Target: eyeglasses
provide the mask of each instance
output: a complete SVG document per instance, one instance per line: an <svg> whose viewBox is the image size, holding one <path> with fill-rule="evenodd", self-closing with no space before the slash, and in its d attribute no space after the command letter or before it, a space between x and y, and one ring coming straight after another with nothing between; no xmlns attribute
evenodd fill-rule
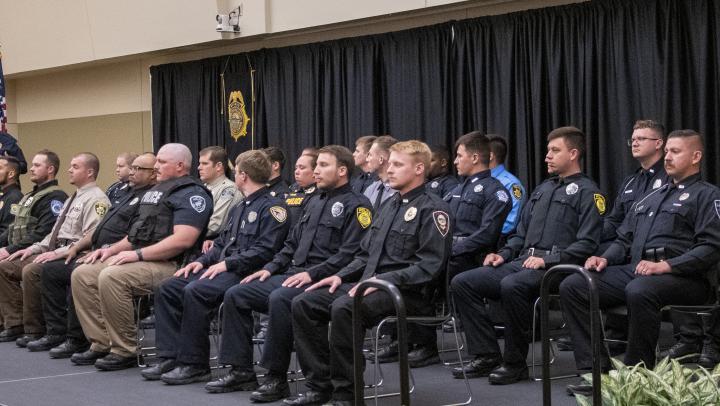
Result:
<svg viewBox="0 0 720 406"><path fill-rule="evenodd" d="M136 172L140 170L146 170L152 171L156 170L154 168L135 166L130 166L130 171L132 172Z"/></svg>
<svg viewBox="0 0 720 406"><path fill-rule="evenodd" d="M628 139L627 140L627 146L631 147L633 143L637 141L638 142L640 143L649 140L660 140L657 138L644 137L640 136L641 137L635 137Z"/></svg>

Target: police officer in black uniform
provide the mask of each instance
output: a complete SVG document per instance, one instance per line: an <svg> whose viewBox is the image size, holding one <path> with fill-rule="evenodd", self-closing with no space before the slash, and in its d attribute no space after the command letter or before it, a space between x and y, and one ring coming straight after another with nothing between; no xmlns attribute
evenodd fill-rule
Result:
<svg viewBox="0 0 720 406"><path fill-rule="evenodd" d="M315 169L318 153L316 149L306 148L296 162L294 174L295 182L294 184L295 188L291 188L292 191L288 193L285 202L288 210L290 226L291 231L297 222L310 199L317 190L313 173Z"/></svg>
<svg viewBox="0 0 720 406"><path fill-rule="evenodd" d="M65 257L54 261L47 262L41 265L42 306L47 335L66 336L66 341L48 351L50 358L58 359L72 357L75 353L84 353L89 347L76 314L71 295L67 295L70 284L71 272L80 264L76 260L79 254L85 253L89 247L93 250L108 246L123 239L127 234L129 226L135 219L140 200L143 194L155 184L155 171L134 171L130 174L128 191L117 204L113 204L97 225L94 232L88 234L70 247ZM130 163L130 167L141 167L152 168L155 163L155 154L143 154ZM81 365L88 365L96 360L83 358L78 354L72 362Z"/></svg>
<svg viewBox="0 0 720 406"><path fill-rule="evenodd" d="M112 206L119 204L125 195L131 193L131 187L129 179L130 175L130 168L137 157L136 153L124 152L119 155L116 159L115 175L117 176L118 180L107 188L106 193Z"/></svg>
<svg viewBox="0 0 720 406"><path fill-rule="evenodd" d="M156 317L156 341L160 363L141 372L143 377L148 380L162 379L167 384L186 384L209 379L209 327L213 312L221 303L225 291L270 260L281 246L288 232L287 212L279 198L270 195L265 184L270 175L270 163L266 155L256 150L241 153L236 160L236 184L246 197L243 202L233 207L228 217L228 224L214 241L212 249L178 271L157 289L155 305Z"/></svg>
<svg viewBox="0 0 720 406"><path fill-rule="evenodd" d="M35 184L32 191L23 196L21 200L15 205L9 207L15 219L10 225L0 236L0 256L0 260L6 259L14 253L40 241L50 233L62 209L67 194L58 187L58 183L55 177L60 164L59 157L54 152L47 150L41 150L33 158L30 173L30 180ZM0 342L14 341L23 334L22 320L12 320L4 319L5 329L0 334Z"/></svg>
<svg viewBox="0 0 720 406"><path fill-rule="evenodd" d="M233 365L229 375L206 385L208 392L225 392L246 388L248 382L256 382L253 366L252 327L251 311L269 312L270 321L260 365L268 370L264 384L250 396L253 402L272 402L289 396L287 373L293 348L293 335L291 313L291 301L313 282L334 274L352 261L360 246L360 241L371 223L371 204L364 195L352 191L347 178L352 171L354 164L350 151L343 146L331 145L320 149L315 173L320 191L308 204L298 224L293 230L284 247L263 269L244 279L241 283L226 292L224 301L223 338L220 354L220 363Z"/></svg>
<svg viewBox="0 0 720 406"><path fill-rule="evenodd" d="M268 155L268 157L272 165L272 170L271 175L266 184L272 197L276 196L284 199L290 191L288 184L282 179L281 174L286 161L285 153L280 149L276 147L268 147L261 150Z"/></svg>
<svg viewBox="0 0 720 406"><path fill-rule="evenodd" d="M389 159L388 180L397 193L386 202L361 243L361 250L352 262L337 273L313 285L293 300L292 311L298 358L310 390L302 396L285 400L285 404L296 405L320 404L331 399L334 405L351 405L353 397L353 348L352 325L354 282L371 279L381 279L395 284L403 295L409 315L428 315L435 311L431 300L442 277L451 250L450 223L447 204L434 194L428 192L424 186L426 173L430 163L431 153L427 145L418 141L407 141L392 145ZM364 327L368 328L394 312L393 303L385 293L368 289L360 312ZM415 336L423 344L436 341L435 330L427 337ZM328 339L328 322L331 326Z"/></svg>
<svg viewBox="0 0 720 406"><path fill-rule="evenodd" d="M358 137L355 143L355 149L353 153L355 168L351 181L352 190L358 193L364 193L368 186L378 180L377 174L368 167L367 159L370 147L377 137L372 135Z"/></svg>
<svg viewBox="0 0 720 406"><path fill-rule="evenodd" d="M549 173L555 175L536 188L523 210L517 231L497 254L490 254L485 258L483 267L461 273L452 280L451 287L466 334L469 353L476 359L464 367L466 375L474 377L488 375L491 384L509 384L528 378L526 361L532 314L532 304L539 294L540 284L544 270L561 263L582 263L586 257L595 252L599 242L603 215L605 211L605 200L593 181L580 172L580 161L585 149L585 136L579 129L572 127L561 127L550 132L548 136L548 152L545 159ZM493 326L483 301L485 299L501 300L504 309L505 339L504 357L501 357ZM455 377L462 377L462 370L457 368L452 371Z"/></svg>
<svg viewBox="0 0 720 406"><path fill-rule="evenodd" d="M430 192L436 193L439 197L443 198L458 185L458 181L456 177L450 173L450 155L447 147L438 145L431 146L432 158L426 186Z"/></svg>
<svg viewBox="0 0 720 406"><path fill-rule="evenodd" d="M648 369L655 365L655 352L661 321L661 308L667 305L701 305L711 296L711 288L705 274L720 261L720 189L700 179L700 167L704 152L702 135L692 130L678 130L669 134L665 151L665 168L672 181L650 193L636 203L630 215L618 230L618 237L600 257L590 257L585 263L586 268L596 271L595 278L601 309L625 304L628 308L629 322L628 346L624 361L628 365L634 365L642 361ZM575 358L578 369L588 369L592 366L587 287L580 275L572 275L560 284L561 305L575 346ZM592 389L588 383L567 386L569 390L587 395ZM601 363L606 370L610 366L607 354L603 350Z"/></svg>
<svg viewBox="0 0 720 406"><path fill-rule="evenodd" d="M10 224L14 221L14 215L11 208L22 199L23 195L18 184L20 172L18 159L10 156L0 156L0 233L4 233L8 228Z"/></svg>

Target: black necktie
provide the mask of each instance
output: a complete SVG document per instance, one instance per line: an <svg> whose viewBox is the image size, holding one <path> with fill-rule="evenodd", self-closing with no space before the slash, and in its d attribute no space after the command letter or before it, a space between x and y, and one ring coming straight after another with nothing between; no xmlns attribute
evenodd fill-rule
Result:
<svg viewBox="0 0 720 406"><path fill-rule="evenodd" d="M374 210L377 211L382 203L382 198L385 187L384 183L381 181L379 184L378 189L378 193L376 197L375 201L373 205Z"/></svg>
<svg viewBox="0 0 720 406"><path fill-rule="evenodd" d="M49 242L49 250L51 251L57 249L57 238L60 230L65 220L67 214L77 194L76 190L69 199L60 216L56 222L55 227L53 228L51 236Z"/></svg>

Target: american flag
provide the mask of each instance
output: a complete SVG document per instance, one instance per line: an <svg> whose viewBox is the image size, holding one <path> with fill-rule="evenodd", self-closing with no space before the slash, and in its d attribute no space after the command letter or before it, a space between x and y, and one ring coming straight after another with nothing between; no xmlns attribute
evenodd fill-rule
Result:
<svg viewBox="0 0 720 406"><path fill-rule="evenodd" d="M7 118L7 111L6 96L4 77L2 66L2 55L0 52L0 132L7 132L7 126L6 128Z"/></svg>

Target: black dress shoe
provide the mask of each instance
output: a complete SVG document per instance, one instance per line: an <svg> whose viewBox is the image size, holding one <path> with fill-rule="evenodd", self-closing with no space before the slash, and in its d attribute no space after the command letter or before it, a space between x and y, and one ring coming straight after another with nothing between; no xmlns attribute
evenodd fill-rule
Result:
<svg viewBox="0 0 720 406"><path fill-rule="evenodd" d="M39 339L42 337L42 334L26 334L16 339L15 342L18 347L25 348L27 347L28 343Z"/></svg>
<svg viewBox="0 0 720 406"><path fill-rule="evenodd" d="M502 359L499 353L498 355L482 356L478 356L473 360L466 364L465 366L453 368L452 373L453 377L457 379L463 379L463 369L467 378L485 377L489 375L490 372L500 366Z"/></svg>
<svg viewBox="0 0 720 406"><path fill-rule="evenodd" d="M97 359L103 358L109 354L109 352L101 352L90 350L86 350L88 351L74 353L70 358L71 362L76 365L93 365Z"/></svg>
<svg viewBox="0 0 720 406"><path fill-rule="evenodd" d="M47 351L57 346L65 341L66 337L62 335L46 335L38 339L27 343L27 349L31 352Z"/></svg>
<svg viewBox="0 0 720 406"><path fill-rule="evenodd" d="M290 389L287 380L285 376L282 377L268 376L264 383L255 391L251 393L250 400L259 403L264 403L277 401L286 398L290 396Z"/></svg>
<svg viewBox="0 0 720 406"><path fill-rule="evenodd" d="M89 349L89 344L85 339L81 340L69 338L66 341L50 350L49 353L50 358L56 359L69 358L76 353L80 353L85 351Z"/></svg>
<svg viewBox="0 0 720 406"><path fill-rule="evenodd" d="M713 369L720 361L720 352L716 344L712 343L705 343L705 344L698 360L697 363L704 368L709 369Z"/></svg>
<svg viewBox="0 0 720 406"><path fill-rule="evenodd" d="M123 356L114 353L110 353L102 358L97 359L94 364L97 369L104 371L113 371L137 367L137 359L135 355L129 356Z"/></svg>
<svg viewBox="0 0 720 406"><path fill-rule="evenodd" d="M431 346L418 346L413 350L408 353L408 363L411 368L418 368L427 366L439 363L440 359L436 344Z"/></svg>
<svg viewBox="0 0 720 406"><path fill-rule="evenodd" d="M393 341L385 346L379 347L377 354L377 359L380 364L386 363L397 362L399 356L398 345L398 341ZM375 362L375 354L372 350L365 355L368 360L373 363Z"/></svg>
<svg viewBox="0 0 720 406"><path fill-rule="evenodd" d="M211 378L211 372L208 366L192 365L181 365L161 375L161 380L165 383L171 385L183 385L198 382L208 382Z"/></svg>
<svg viewBox="0 0 720 406"><path fill-rule="evenodd" d="M205 385L205 390L210 393L224 393L236 391L250 391L258 388L258 383L256 375L254 372L241 371L233 368L228 374L217 380L209 382Z"/></svg>
<svg viewBox="0 0 720 406"><path fill-rule="evenodd" d="M16 327L11 327L0 332L0 342L7 342L14 341L23 335L24 331L22 326L14 326Z"/></svg>
<svg viewBox="0 0 720 406"><path fill-rule="evenodd" d="M151 367L142 370L141 374L144 379L152 381L156 380L160 380L162 375L176 368L179 365L175 359L162 359L159 363Z"/></svg>
<svg viewBox="0 0 720 406"><path fill-rule="evenodd" d="M503 385L515 383L519 381L528 379L528 369L526 365L511 366L511 365L504 364L491 372L488 377L489 383L496 385Z"/></svg>
<svg viewBox="0 0 720 406"><path fill-rule="evenodd" d="M578 395L582 395L587 397L591 397L592 395L593 388L592 384L584 379L582 379L575 384L568 384L566 387L566 392L571 396Z"/></svg>
<svg viewBox="0 0 720 406"><path fill-rule="evenodd" d="M459 333L463 331L463 327L461 321L460 323L459 319L455 319L455 323L451 320L450 320L443 324L443 332L451 334L455 332L456 329L458 333Z"/></svg>
<svg viewBox="0 0 720 406"><path fill-rule="evenodd" d="M311 405L321 405L331 400L331 393L315 391L310 390L304 393L294 397L286 399L282 402L286 405L298 406Z"/></svg>
<svg viewBox="0 0 720 406"><path fill-rule="evenodd" d="M660 358L668 357L671 359L677 359L681 364L686 363L694 363L698 361L699 355L701 351L701 344L678 342L666 351L660 352Z"/></svg>

